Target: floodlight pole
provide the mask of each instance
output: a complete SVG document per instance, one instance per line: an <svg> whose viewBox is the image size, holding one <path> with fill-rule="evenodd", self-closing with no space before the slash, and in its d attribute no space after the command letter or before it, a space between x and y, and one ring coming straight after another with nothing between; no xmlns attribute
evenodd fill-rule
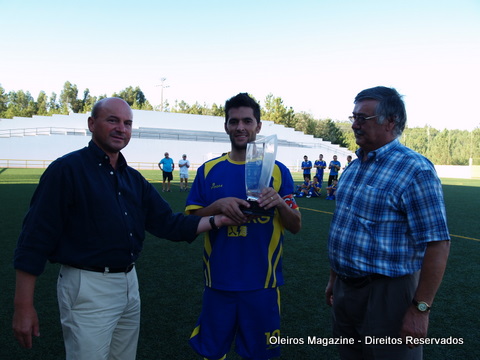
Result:
<svg viewBox="0 0 480 360"><path fill-rule="evenodd" d="M163 92L164 88L168 88L169 87L168 85L164 85L164 83L166 80L165 76L160 79L161 80L161 84L157 85L155 85L161 87L161 100L160 111L163 112L163 107L164 103L163 98Z"/></svg>

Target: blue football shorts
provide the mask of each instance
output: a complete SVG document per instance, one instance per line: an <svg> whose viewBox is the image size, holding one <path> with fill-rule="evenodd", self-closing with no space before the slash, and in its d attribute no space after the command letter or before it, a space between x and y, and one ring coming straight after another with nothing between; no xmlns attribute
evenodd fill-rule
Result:
<svg viewBox="0 0 480 360"><path fill-rule="evenodd" d="M271 345L269 341L271 336L280 337L280 292L278 288L249 291L220 291L206 287L203 296L202 311L189 342L193 349L204 358L211 360L224 359L235 339L235 351L244 359L259 360L265 360L280 356L280 349L278 344Z"/></svg>

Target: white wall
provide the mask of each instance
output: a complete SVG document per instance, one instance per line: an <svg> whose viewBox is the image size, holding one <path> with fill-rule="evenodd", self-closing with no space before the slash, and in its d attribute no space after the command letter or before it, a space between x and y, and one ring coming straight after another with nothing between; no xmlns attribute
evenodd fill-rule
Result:
<svg viewBox="0 0 480 360"><path fill-rule="evenodd" d="M51 117L37 116L26 118L0 119L0 159L53 160L64 154L86 146L91 137L87 134L87 119L90 114L73 114L69 115L55 115ZM230 150L230 142L211 142L137 138L132 137L129 145L122 151L129 163L158 163L166 150L177 163L184 152L192 164L200 164L207 160ZM342 164L351 152L346 149L322 140L269 121L262 121L262 128L260 135L267 136L276 133L279 139L303 144L297 147L285 146L278 146L277 159L294 170L298 170L305 154L313 161L322 153L327 162L331 160L333 155L337 155ZM134 110L134 129L145 128L190 130L197 131L209 131L224 134L224 118L221 117ZM79 133L85 135L33 135L37 134L49 134L52 127L56 133L62 130Z"/></svg>

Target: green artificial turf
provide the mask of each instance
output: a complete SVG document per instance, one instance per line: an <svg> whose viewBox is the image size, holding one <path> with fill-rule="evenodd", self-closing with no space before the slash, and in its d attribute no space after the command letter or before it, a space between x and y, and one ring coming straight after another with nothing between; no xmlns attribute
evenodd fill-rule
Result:
<svg viewBox="0 0 480 360"><path fill-rule="evenodd" d="M188 341L200 311L203 286L202 265L203 240L201 235L193 244L174 243L147 235L144 250L137 264L142 300L142 321L137 360L169 359L174 360L201 359L189 348ZM429 338L463 338L463 345L429 345L424 347L424 359L480 359L478 341L480 334L478 324L480 295L478 290L480 254L480 228L478 217L480 206L480 180L442 179L452 243L448 267L431 313ZM0 299L0 359L17 360L56 360L65 358L56 300L57 264L49 264L44 274L38 278L36 289L36 307L40 320L41 338L35 339L33 350L20 349L13 337L11 327L15 274L12 265L12 255L30 199L43 170L39 169L0 169L0 237L1 253L0 274L2 281ZM282 304L282 337L306 339L313 336L325 338L331 337L330 309L324 304L324 291L328 277L328 266L326 242L335 202L319 198L297 199L302 213L302 231L295 236L287 232L284 247L284 271L286 284L281 288ZM282 347L282 359L339 359L334 346L289 344ZM175 171L172 192L162 194L175 211L183 211L187 194L179 191L178 175ZM151 170L142 172L161 192L160 171ZM296 184L302 182L301 174L293 174ZM232 351L228 359L240 359Z"/></svg>

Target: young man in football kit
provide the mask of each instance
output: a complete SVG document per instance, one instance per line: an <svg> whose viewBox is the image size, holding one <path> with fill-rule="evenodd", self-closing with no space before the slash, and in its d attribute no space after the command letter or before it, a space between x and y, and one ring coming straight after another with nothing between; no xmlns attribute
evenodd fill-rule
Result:
<svg viewBox="0 0 480 360"><path fill-rule="evenodd" d="M324 171L324 170L326 167L326 163L323 159L323 154L319 154L319 159L314 161L314 166L316 169L316 175L319 181L321 187L323 183Z"/></svg>
<svg viewBox="0 0 480 360"><path fill-rule="evenodd" d="M213 230L206 234L203 259L205 282L202 311L189 343L194 350L207 359L225 359L235 338L237 352L245 359L264 360L279 356L280 350L277 344L270 344L269 337L280 335L280 297L279 286L283 284L282 265L282 255L284 230L296 233L301 229L301 216L293 196L294 182L288 169L281 162L275 161L270 187L264 189L258 202L259 206L267 210L274 208L274 214L255 217L245 215L240 208L250 206L246 200L245 177L245 160L247 143L254 141L261 128L260 107L247 93L240 93L227 101L225 105L225 130L231 140L231 151L224 155L206 162L199 169L187 200L186 212L191 214L207 216L223 213L243 225Z"/></svg>

